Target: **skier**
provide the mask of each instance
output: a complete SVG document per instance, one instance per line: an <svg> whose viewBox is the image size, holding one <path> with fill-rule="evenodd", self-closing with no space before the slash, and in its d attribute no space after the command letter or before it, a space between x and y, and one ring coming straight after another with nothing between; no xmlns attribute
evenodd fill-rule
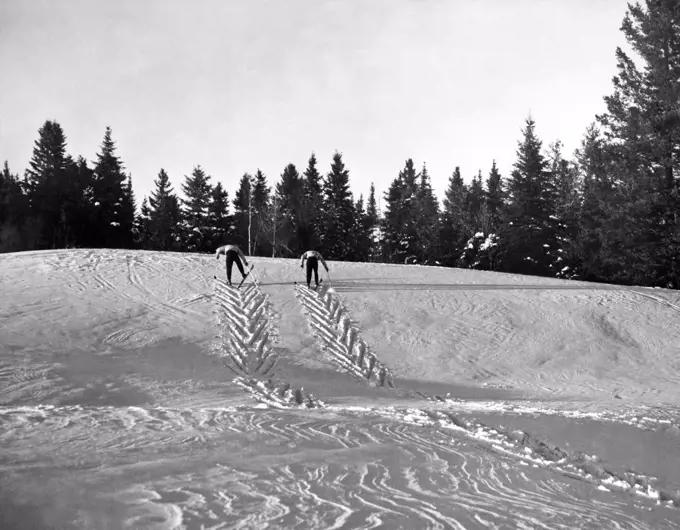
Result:
<svg viewBox="0 0 680 530"><path fill-rule="evenodd" d="M304 263L307 259L306 280L309 289L313 270L317 288L319 284L318 271L318 262L321 261L327 273L329 272L328 266L320 253L313 250L311 250L304 253L301 258L301 268L304 268Z"/></svg>
<svg viewBox="0 0 680 530"><path fill-rule="evenodd" d="M246 266L248 266L247 260L240 248L236 245L225 245L220 247L216 251L216 259L219 259L223 253L226 257L226 269L228 284L232 287L231 276L233 264L235 262L244 279L246 276L241 259Z"/></svg>

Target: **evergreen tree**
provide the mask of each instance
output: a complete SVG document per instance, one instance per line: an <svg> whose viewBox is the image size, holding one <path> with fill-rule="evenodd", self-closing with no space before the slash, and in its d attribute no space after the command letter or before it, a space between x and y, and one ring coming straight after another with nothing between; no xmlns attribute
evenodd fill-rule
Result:
<svg viewBox="0 0 680 530"><path fill-rule="evenodd" d="M252 232L253 199L251 195L251 191L253 186L253 178L249 173L245 173L241 178L239 182L239 186L235 194L233 202L234 212L232 220L234 228L232 237L244 252L246 254L250 254L249 246L249 242L252 243L249 238L249 227Z"/></svg>
<svg viewBox="0 0 680 530"><path fill-rule="evenodd" d="M478 174L473 178L469 187L466 197L466 204L467 224L471 229L475 233L482 231L486 228L485 215L485 195L482 180L481 169Z"/></svg>
<svg viewBox="0 0 680 530"><path fill-rule="evenodd" d="M638 55L644 67L641 72L633 60L618 47L616 51L618 74L613 78L614 94L605 97L607 112L598 117L608 141L617 176L613 199L606 207L611 228L607 236L617 243L618 251L611 254L616 281L631 283L680 286L680 220L677 213L680 209L680 130L677 118L680 92L680 11L675 0L645 0L644 7L640 3L630 4L621 28L628 42Z"/></svg>
<svg viewBox="0 0 680 530"><path fill-rule="evenodd" d="M443 203L443 209L440 219L440 244L442 249L441 256L442 264L449 266L456 266L464 249L467 239L472 235L466 212L468 189L461 176L460 168L456 167L449 180Z"/></svg>
<svg viewBox="0 0 680 530"><path fill-rule="evenodd" d="M489 217L490 232L497 233L499 229L501 220L501 212L503 204L503 189L501 176L494 160L488 177L486 181L485 200Z"/></svg>
<svg viewBox="0 0 680 530"><path fill-rule="evenodd" d="M153 236L152 235L151 208L149 207L148 198L144 196L140 210L140 214L136 219L135 234L136 232L136 242L139 247L146 250L150 250L154 248Z"/></svg>
<svg viewBox="0 0 680 530"><path fill-rule="evenodd" d="M434 264L439 258L438 224L439 218L439 205L432 188L429 175L424 163L420 176L420 181L416 193L416 203L415 220L417 240L417 258L419 263Z"/></svg>
<svg viewBox="0 0 680 530"><path fill-rule="evenodd" d="M11 173L7 160L5 161L3 169L0 175L0 253L7 252L16 252L24 249L24 243L22 230L24 221L28 214L28 199L24 194L19 179L18 175Z"/></svg>
<svg viewBox="0 0 680 530"><path fill-rule="evenodd" d="M580 268L578 244L578 227L581 202L578 191L579 187L577 168L562 156L562 144L559 140L548 147L548 165L555 194L555 212L554 216L556 236L556 248L551 252L553 267L557 276L567 278L575 278Z"/></svg>
<svg viewBox="0 0 680 530"><path fill-rule="evenodd" d="M392 183L385 197L386 205L382 229L383 237L383 256L390 262L400 263L410 258L420 259L421 252L418 245L418 227L417 223L418 213L417 195L418 191L418 176L412 159L408 159L403 170L399 174Z"/></svg>
<svg viewBox="0 0 680 530"><path fill-rule="evenodd" d="M523 139L519 144L517 155L518 159L507 185L508 197L502 231L500 235L501 242L500 255L503 271L524 274L545 275L554 275L553 254L557 248L554 195L554 191L545 159L541 151L542 144L535 132L535 122L529 117L523 130Z"/></svg>
<svg viewBox="0 0 680 530"><path fill-rule="evenodd" d="M28 249L36 249L57 248L64 245L64 241L59 239L58 227L62 221L62 203L65 193L63 188L67 168L66 139L62 127L55 121L47 120L38 132L39 136L35 143L31 160L25 174L25 185L29 201L31 222L27 225Z"/></svg>
<svg viewBox="0 0 680 530"><path fill-rule="evenodd" d="M303 240L306 236L302 218L303 182L294 164L290 163L286 167L281 175L281 179L276 186L277 206L282 226L278 231L277 244L277 253L283 253L288 256L298 255L303 247Z"/></svg>
<svg viewBox="0 0 680 530"><path fill-rule="evenodd" d="M307 168L304 173L302 216L302 222L304 226L303 235L303 248L308 249L319 248L321 243L322 236L321 232L323 227L323 207L322 178L316 167L317 161L314 153L312 153L309 159Z"/></svg>
<svg viewBox="0 0 680 530"><path fill-rule="evenodd" d="M148 244L150 249L168 251L178 251L181 247L181 229L182 217L178 198L175 193L165 170L161 168L157 178L154 182L155 188L148 199L147 207L149 237Z"/></svg>
<svg viewBox="0 0 680 530"><path fill-rule="evenodd" d="M582 186L581 208L579 213L577 234L577 261L579 265L579 274L581 278L590 281L606 281L612 276L607 264L610 260L607 256L607 239L606 232L609 222L607 215L607 202L613 198L614 190L614 183L608 171L609 166L605 144L596 125L592 124L588 128L579 148L576 152L576 164Z"/></svg>
<svg viewBox="0 0 680 530"><path fill-rule="evenodd" d="M219 181L212 190L211 198L208 209L208 219L210 247L214 249L226 243L231 231L230 227L232 226L233 221L229 213L229 200L228 193Z"/></svg>
<svg viewBox="0 0 680 530"><path fill-rule="evenodd" d="M322 244L323 251L332 259L339 260L349 260L353 259L351 239L354 225L354 203L349 184L349 171L343 162L341 153L336 151L333 156L330 172L326 176L323 182L324 212L324 228Z"/></svg>
<svg viewBox="0 0 680 530"><path fill-rule="evenodd" d="M369 261L371 246L371 230L370 221L366 213L364 206L363 194L359 198L355 204L354 227L353 234L350 240L351 244L351 251L349 259L353 261L365 262Z"/></svg>
<svg viewBox="0 0 680 530"><path fill-rule="evenodd" d="M105 248L131 248L133 236L131 229L134 223L134 210L130 210L130 204L133 200L122 162L116 154L116 147L112 137L111 127L106 127L101 147L101 152L97 154L93 178L94 204L95 208L93 222L98 241L97 246Z"/></svg>
<svg viewBox="0 0 680 530"><path fill-rule="evenodd" d="M185 181L182 185L182 191L186 199L182 199L182 215L184 222L183 227L186 249L191 252L204 252L210 250L209 209L213 190L210 181L211 177L198 165L194 167L191 176L185 176Z"/></svg>
<svg viewBox="0 0 680 530"><path fill-rule="evenodd" d="M271 246L266 235L268 222L271 215L270 192L266 177L262 171L258 169L254 177L254 183L252 200L253 218L254 229L253 233L254 255L271 255Z"/></svg>
<svg viewBox="0 0 680 530"><path fill-rule="evenodd" d="M376 262L382 261L382 236L380 227L381 223L376 200L374 183L372 181L370 188L366 211L366 222L369 230L370 238L370 244L369 261Z"/></svg>

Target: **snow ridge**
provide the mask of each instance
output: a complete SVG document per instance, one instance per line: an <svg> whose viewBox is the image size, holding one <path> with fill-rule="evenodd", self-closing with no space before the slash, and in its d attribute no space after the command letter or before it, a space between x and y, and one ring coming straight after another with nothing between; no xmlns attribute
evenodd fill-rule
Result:
<svg viewBox="0 0 680 530"><path fill-rule="evenodd" d="M214 287L215 315L219 330L218 339L213 345L212 352L222 359L223 364L236 375L232 382L243 389L259 402L276 407L299 406L307 408L318 408L324 406L323 402L306 393L303 388L292 388L289 383L275 381L276 352L273 346L279 337L277 327L270 319L275 316L267 295L262 291L257 283L249 283L238 289L229 286L222 280L216 278Z"/></svg>
<svg viewBox="0 0 680 530"><path fill-rule="evenodd" d="M250 377L255 376L267 377L273 374L276 361L270 338L270 326L267 318L268 298L255 283L249 283L238 289L228 286L223 280L215 279L216 318L219 326L219 339L212 351L223 359L223 364L237 375Z"/></svg>
<svg viewBox="0 0 680 530"><path fill-rule="evenodd" d="M366 381L375 386L394 388L394 377L390 370L378 360L375 354L371 352L367 343L361 338L358 328L352 324L348 311L324 284L320 285L316 292L299 284L296 284L296 297L300 302L312 333L316 337L321 349L330 355L332 361L340 368L358 379Z"/></svg>

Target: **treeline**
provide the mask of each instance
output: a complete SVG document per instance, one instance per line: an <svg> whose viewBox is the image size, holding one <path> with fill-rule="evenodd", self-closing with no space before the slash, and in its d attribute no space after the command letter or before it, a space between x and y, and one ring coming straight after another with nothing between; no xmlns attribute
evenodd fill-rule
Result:
<svg viewBox="0 0 680 530"><path fill-rule="evenodd" d="M178 193L173 188L166 172L160 169L153 192L138 205L108 128L95 162L90 165L81 157L67 156L65 135L58 123L49 120L40 128L30 165L22 179L11 173L6 162L0 180L0 251L72 247L132 248L174 251L207 252L226 242L238 243L250 255L291 257L313 247L334 260L432 264L627 284L680 287L680 15L675 0L647 1L646 6L630 5L621 28L638 57L638 65L620 49L616 50L618 73L613 80L613 93L604 98L607 109L586 131L579 147L571 158L565 157L559 140L544 149L532 118L526 120L512 172L503 178L494 161L486 178L479 171L467 185L456 167L441 201L435 196L426 166L418 168L410 158L384 193L383 211L378 211L374 185L365 200L350 193L350 174L340 152L333 154L329 170L321 172L312 153L302 174L290 163L272 186L261 171L243 175L233 197L198 165L185 178Z"/></svg>

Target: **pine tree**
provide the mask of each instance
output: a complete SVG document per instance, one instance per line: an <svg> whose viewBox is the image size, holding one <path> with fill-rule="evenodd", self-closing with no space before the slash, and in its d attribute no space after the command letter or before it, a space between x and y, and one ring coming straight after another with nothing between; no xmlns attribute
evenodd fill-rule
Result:
<svg viewBox="0 0 680 530"><path fill-rule="evenodd" d="M124 171L123 163L116 154L116 147L112 137L111 127L106 127L101 147L101 152L97 154L97 160L95 164L93 180L94 200L94 225L99 241L97 246L105 248L131 248L133 235L131 231L134 221L134 214L130 212L131 191L127 184L128 178Z"/></svg>
<svg viewBox="0 0 680 530"><path fill-rule="evenodd" d="M186 199L181 200L184 225L184 234L187 250L191 252L204 252L210 250L209 211L213 189L209 182L211 178L199 165L194 167L191 176L185 176L185 181L182 185L182 191Z"/></svg>
<svg viewBox="0 0 680 530"><path fill-rule="evenodd" d="M161 168L157 178L154 182L155 188L148 199L147 207L148 211L149 248L166 251L176 251L181 249L181 226L182 220L178 197L174 192L167 173Z"/></svg>
<svg viewBox="0 0 680 530"><path fill-rule="evenodd" d="M439 239L442 250L441 259L443 264L451 267L457 265L464 249L466 241L472 234L467 220L466 209L468 190L461 176L460 168L456 167L449 180L443 203L443 209L440 219Z"/></svg>
<svg viewBox="0 0 680 530"><path fill-rule="evenodd" d="M354 223L354 203L349 183L349 171L343 162L341 153L336 151L333 156L330 172L326 176L322 184L324 201L324 228L322 244L323 251L332 259L339 260L352 260L351 240Z"/></svg>
<svg viewBox="0 0 680 530"><path fill-rule="evenodd" d="M524 138L519 144L514 170L507 184L508 194L508 202L506 206L503 227L500 237L501 241L500 256L504 272L539 275L554 275L552 254L557 250L554 191L545 159L541 152L542 144L535 132L535 121L529 116L522 132Z"/></svg>

